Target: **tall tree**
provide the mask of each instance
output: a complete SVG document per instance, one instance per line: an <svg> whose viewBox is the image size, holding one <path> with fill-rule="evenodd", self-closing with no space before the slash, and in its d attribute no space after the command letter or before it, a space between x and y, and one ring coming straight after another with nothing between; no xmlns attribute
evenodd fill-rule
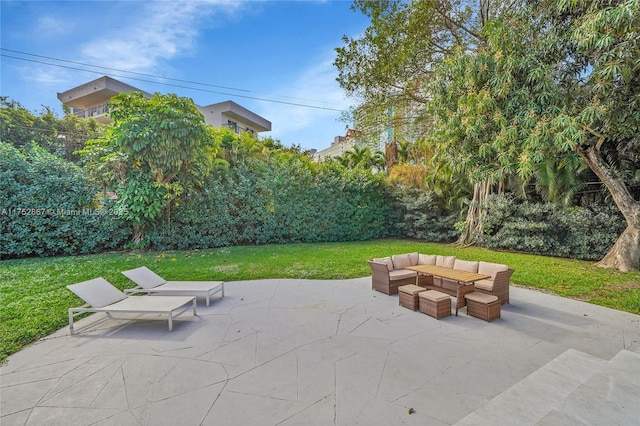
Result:
<svg viewBox="0 0 640 426"><path fill-rule="evenodd" d="M627 227L606 256L599 262L600 266L616 268L622 270L640 269L640 172L640 64L640 0L601 0L553 2L546 0L542 2L541 11L552 23L551 43L558 40L566 46L563 57L558 69L566 72L569 88L562 91L564 96L562 106L566 116L562 129L560 142L574 149L577 153L608 189L615 203L627 221ZM566 141L568 132L577 132L577 137ZM554 49L550 42L548 47L542 50L543 55Z"/></svg>
<svg viewBox="0 0 640 426"><path fill-rule="evenodd" d="M504 173L518 174L525 183L550 163L572 172L580 167L580 159L599 177L629 225L600 265L626 270L640 268L640 193L632 184L638 182L640 111L640 29L639 0L544 1L531 3L530 8L521 14L488 22L484 29L487 36L487 46L473 54L461 52L458 58L439 66L432 87L440 137L434 141L453 164L476 173L497 177Z"/></svg>
<svg viewBox="0 0 640 426"><path fill-rule="evenodd" d="M365 133L369 127L379 133L380 123L389 123L393 127L398 122L407 122L418 117L423 118L420 131L429 131L425 124L431 126L431 119L424 119L426 106L432 104L434 71L441 64L454 61L466 55L483 49L488 39L483 29L490 20L517 10L522 4L523 0L416 0L410 1L394 0L390 1L356 0L351 8L371 18L371 24L359 38L344 38L345 47L336 48L337 56L334 64L339 70L338 82L349 94L359 96L362 100L364 113L359 116L358 128L363 124ZM494 187L481 170L477 170L472 180L477 186L471 206L481 205L481 197ZM466 243L474 224L478 219L478 212L471 208L467 225L468 231L463 233L460 242ZM487 139L491 137L491 133L476 135Z"/></svg>
<svg viewBox="0 0 640 426"><path fill-rule="evenodd" d="M367 169L371 169L375 168L378 170L384 170L386 165L384 158L380 152L372 152L369 147L363 146L360 147L356 146L351 150L344 153L339 159L340 163L347 168L361 167Z"/></svg>
<svg viewBox="0 0 640 426"><path fill-rule="evenodd" d="M140 93L122 93L113 98L110 104L110 114L114 124L103 138L91 142L83 152L87 158L89 166L102 181L115 189L119 198L118 202L127 212L127 219L134 224L134 243L142 242L146 227L150 226L173 201L185 192L199 188L204 178L211 170L219 148L214 129L205 124L204 118L190 98L179 97L173 94L163 95L157 93L151 98L146 98Z"/></svg>

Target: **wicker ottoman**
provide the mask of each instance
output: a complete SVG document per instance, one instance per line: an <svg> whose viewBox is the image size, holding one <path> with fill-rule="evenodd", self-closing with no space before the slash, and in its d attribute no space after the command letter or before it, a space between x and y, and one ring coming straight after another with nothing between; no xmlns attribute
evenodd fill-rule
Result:
<svg viewBox="0 0 640 426"><path fill-rule="evenodd" d="M419 307L421 312L438 319L451 315L451 300L449 295L435 290L430 290L419 293Z"/></svg>
<svg viewBox="0 0 640 426"><path fill-rule="evenodd" d="M399 297L399 305L405 307L414 311L418 308L419 304L418 299L418 294L427 291L422 287L412 284L410 285L405 285L398 287Z"/></svg>
<svg viewBox="0 0 640 426"><path fill-rule="evenodd" d="M467 314L484 320L488 322L496 318L500 318L501 310L501 305L497 296L490 295L482 293L476 291L469 293L464 296L466 300L467 310Z"/></svg>

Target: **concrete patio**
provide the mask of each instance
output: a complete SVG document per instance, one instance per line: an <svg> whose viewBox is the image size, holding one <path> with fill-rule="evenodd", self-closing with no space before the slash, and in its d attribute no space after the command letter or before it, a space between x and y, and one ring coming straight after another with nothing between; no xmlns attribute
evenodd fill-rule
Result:
<svg viewBox="0 0 640 426"><path fill-rule="evenodd" d="M488 323L462 313L439 320L398 306L398 297L371 291L371 277L350 280L322 281L277 279L225 283L225 298L213 300L209 308L199 299L197 318L187 314L177 318L170 333L165 320L115 321L100 313L78 321L79 334L70 336L66 327L9 358L0 375L0 425L393 425L404 424L427 425L474 424L479 425L556 424L588 425L637 424L640 417L640 316L517 287L511 288L511 304L502 306L502 318Z"/></svg>

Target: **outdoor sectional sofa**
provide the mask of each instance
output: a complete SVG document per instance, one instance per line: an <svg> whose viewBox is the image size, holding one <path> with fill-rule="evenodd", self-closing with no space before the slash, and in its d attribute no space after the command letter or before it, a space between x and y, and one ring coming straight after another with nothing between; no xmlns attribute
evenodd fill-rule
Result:
<svg viewBox="0 0 640 426"><path fill-rule="evenodd" d="M380 258L376 258L369 261L372 272L372 288L389 295L398 293L398 286L409 284L416 284L417 273L411 270L403 269L407 266L412 266L422 264L429 264L488 275L491 278L475 281L475 291L497 296L501 304L509 303L509 284L510 278L514 271L506 265L480 261L469 261L458 259L454 256L428 255L415 252ZM425 276L419 276L417 284L423 287L435 288L448 294L456 295L457 283L439 277Z"/></svg>

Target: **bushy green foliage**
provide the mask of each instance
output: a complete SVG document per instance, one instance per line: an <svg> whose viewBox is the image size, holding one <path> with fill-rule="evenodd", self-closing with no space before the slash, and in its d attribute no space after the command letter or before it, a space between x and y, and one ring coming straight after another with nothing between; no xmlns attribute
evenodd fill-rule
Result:
<svg viewBox="0 0 640 426"><path fill-rule="evenodd" d="M149 235L150 244L158 249L179 248L198 248L275 243L365 240L389 236L393 233L394 212L383 177L360 168L349 170L335 163L315 164L303 156L272 152L271 155L249 158L232 166L227 173L212 175L206 182L204 192L190 194L171 211L171 215Z"/></svg>
<svg viewBox="0 0 640 426"><path fill-rule="evenodd" d="M490 196L484 205L487 212L483 222L484 233L475 237L479 244L492 249L504 249L578 259L593 260L602 258L615 242L625 225L624 220L613 206L574 207L566 209L560 208L551 203L542 204L538 203L516 202L510 195Z"/></svg>
<svg viewBox="0 0 640 426"><path fill-rule="evenodd" d="M27 149L33 142L57 156L76 163L79 158L75 151L82 148L87 140L98 137L103 134L105 128L93 119L82 119L72 114L65 115L61 120L50 108L45 107L37 115L25 109L19 102L0 96L0 140L10 144L19 149Z"/></svg>
<svg viewBox="0 0 640 426"><path fill-rule="evenodd" d="M200 188L203 180L211 170L218 150L216 129L206 125L203 115L197 108L192 99L178 96L174 94L162 95L157 93L149 99L140 92L130 93L121 93L111 99L109 106L113 124L102 138L90 141L81 152L86 167L94 177L108 185L118 193L118 205L127 212L126 219L134 225L134 244L141 245L145 230L154 225L160 214L186 191Z"/></svg>
<svg viewBox="0 0 640 426"><path fill-rule="evenodd" d="M0 244L0 258L32 256L48 256L64 254L95 253L120 247L129 234L122 229L117 213L107 204L101 205L93 202L98 189L89 183L79 168L73 164L51 154L35 144L24 153L6 143L0 142Z"/></svg>
<svg viewBox="0 0 640 426"><path fill-rule="evenodd" d="M397 189L395 195L402 219L397 225L402 236L433 242L454 242L460 234L454 227L457 217L455 213L447 212L440 208L436 199L437 197L435 193L416 188L406 188L402 189Z"/></svg>

